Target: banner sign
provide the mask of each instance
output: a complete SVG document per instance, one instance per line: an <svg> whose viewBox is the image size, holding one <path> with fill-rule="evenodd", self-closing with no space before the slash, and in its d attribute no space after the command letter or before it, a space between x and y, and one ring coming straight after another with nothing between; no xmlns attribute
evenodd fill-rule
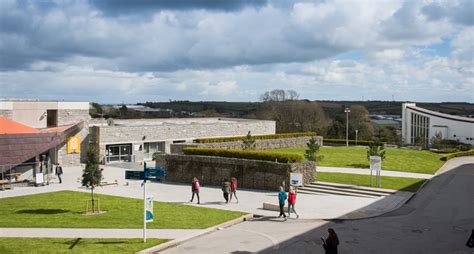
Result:
<svg viewBox="0 0 474 254"><path fill-rule="evenodd" d="M146 222L153 222L153 196L147 196L145 201L146 217Z"/></svg>
<svg viewBox="0 0 474 254"><path fill-rule="evenodd" d="M80 136L71 136L73 137L69 137L67 143L67 153L69 154L76 153L80 153Z"/></svg>
<svg viewBox="0 0 474 254"><path fill-rule="evenodd" d="M370 156L370 170L379 171L381 171L381 157L379 156Z"/></svg>

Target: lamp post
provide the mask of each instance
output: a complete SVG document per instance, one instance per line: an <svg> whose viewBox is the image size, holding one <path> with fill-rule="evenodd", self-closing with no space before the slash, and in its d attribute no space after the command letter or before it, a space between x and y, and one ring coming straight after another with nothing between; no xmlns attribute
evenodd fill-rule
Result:
<svg viewBox="0 0 474 254"><path fill-rule="evenodd" d="M355 130L356 138L356 146L358 142L358 129Z"/></svg>
<svg viewBox="0 0 474 254"><path fill-rule="evenodd" d="M349 143L348 140L348 114L350 111L350 110L347 106L344 111L346 114L346 146L347 148Z"/></svg>

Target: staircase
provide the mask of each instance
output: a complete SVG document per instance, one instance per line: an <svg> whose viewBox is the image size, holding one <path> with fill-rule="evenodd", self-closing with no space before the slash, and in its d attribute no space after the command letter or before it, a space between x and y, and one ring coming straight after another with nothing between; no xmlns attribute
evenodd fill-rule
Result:
<svg viewBox="0 0 474 254"><path fill-rule="evenodd" d="M325 182L321 182L317 181L319 182L314 182L299 188L298 189L298 193L320 195L338 195L351 196L373 198L382 197L390 195L395 193L395 190L382 189L350 185L334 183Z"/></svg>

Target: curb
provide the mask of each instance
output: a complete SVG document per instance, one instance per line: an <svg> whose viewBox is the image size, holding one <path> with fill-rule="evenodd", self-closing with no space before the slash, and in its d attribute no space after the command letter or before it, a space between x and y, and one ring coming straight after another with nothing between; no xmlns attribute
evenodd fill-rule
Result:
<svg viewBox="0 0 474 254"><path fill-rule="evenodd" d="M186 242L194 239L211 233L222 229L227 228L245 221L249 220L255 216L252 214L248 214L240 217L227 222L204 229L201 232L194 234L181 238L175 239L162 244L145 249L138 252L139 253L157 253L165 250L171 248L175 247Z"/></svg>

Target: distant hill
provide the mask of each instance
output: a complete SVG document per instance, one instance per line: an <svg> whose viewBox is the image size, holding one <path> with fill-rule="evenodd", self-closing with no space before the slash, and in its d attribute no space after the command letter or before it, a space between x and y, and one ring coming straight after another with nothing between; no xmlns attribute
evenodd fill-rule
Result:
<svg viewBox="0 0 474 254"><path fill-rule="evenodd" d="M168 102L151 102L139 103L137 104L155 108L171 109L177 112L183 111L192 112L214 111L219 115L233 117L252 117L255 113L260 102L233 102L211 101L202 101L198 102L186 101L172 101ZM397 115L401 115L401 106L403 102L393 101L318 101L329 116L340 114L345 106L356 105L361 105L366 107L370 114ZM456 102L443 102L441 103L417 103L418 106L431 110L453 115L460 115L464 116L469 115L474 115L474 103Z"/></svg>

